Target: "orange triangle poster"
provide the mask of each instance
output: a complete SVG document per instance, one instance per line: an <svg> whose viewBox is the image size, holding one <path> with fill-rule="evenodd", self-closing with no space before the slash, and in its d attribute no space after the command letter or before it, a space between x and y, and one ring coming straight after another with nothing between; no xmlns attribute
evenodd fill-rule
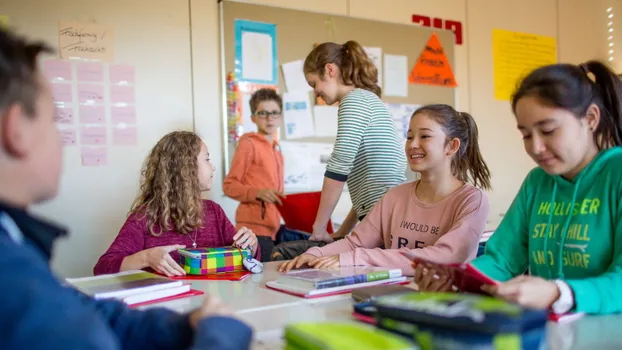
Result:
<svg viewBox="0 0 622 350"><path fill-rule="evenodd" d="M417 62L409 76L409 84L422 84L435 85L447 87L458 87L451 67L436 33L433 33L417 61Z"/></svg>

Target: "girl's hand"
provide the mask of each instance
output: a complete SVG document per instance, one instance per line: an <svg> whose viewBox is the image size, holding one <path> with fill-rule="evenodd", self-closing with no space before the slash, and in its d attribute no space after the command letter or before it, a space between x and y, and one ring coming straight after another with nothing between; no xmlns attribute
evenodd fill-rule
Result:
<svg viewBox="0 0 622 350"><path fill-rule="evenodd" d="M521 275L512 279L507 282L494 286L489 285L481 287L484 291L490 294L518 304L525 307L539 309L549 309L555 301L559 298L560 293L557 285L553 282L537 277Z"/></svg>
<svg viewBox="0 0 622 350"><path fill-rule="evenodd" d="M332 255L330 256L320 257L315 259L308 264L312 267L318 269L325 268L335 268L340 267L340 264L339 255Z"/></svg>
<svg viewBox="0 0 622 350"><path fill-rule="evenodd" d="M310 262L316 260L317 258L316 256L309 254L303 253L302 255L298 256L293 259L283 263L279 267L279 272L288 272L295 268L299 268L306 265L309 265Z"/></svg>
<svg viewBox="0 0 622 350"><path fill-rule="evenodd" d="M453 290L453 280L451 274L448 270L440 269L434 267L428 264L415 262L413 265L415 272L414 281L417 286L419 291L436 292L449 292Z"/></svg>
<svg viewBox="0 0 622 350"><path fill-rule="evenodd" d="M258 240L255 234L249 229L243 226L233 237L234 245L239 248L244 249L250 248L253 252L253 256L256 251L257 247Z"/></svg>
<svg viewBox="0 0 622 350"><path fill-rule="evenodd" d="M166 246L156 247L144 250L141 252L146 265L150 267L157 272L169 276L182 276L186 274L183 268L180 267L172 258L169 253L178 249L185 248L185 245L170 245Z"/></svg>

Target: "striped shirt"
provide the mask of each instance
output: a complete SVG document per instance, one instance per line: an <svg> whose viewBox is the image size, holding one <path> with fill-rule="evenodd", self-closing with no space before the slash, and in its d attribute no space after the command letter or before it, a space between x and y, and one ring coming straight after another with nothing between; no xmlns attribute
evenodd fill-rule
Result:
<svg viewBox="0 0 622 350"><path fill-rule="evenodd" d="M353 207L359 218L366 215L377 201L391 188L405 182L406 159L402 140L396 130L391 115L382 100L372 92L357 88L348 93L340 102L338 114L338 127L337 136L332 155L327 165L325 176L334 180L347 182Z"/></svg>

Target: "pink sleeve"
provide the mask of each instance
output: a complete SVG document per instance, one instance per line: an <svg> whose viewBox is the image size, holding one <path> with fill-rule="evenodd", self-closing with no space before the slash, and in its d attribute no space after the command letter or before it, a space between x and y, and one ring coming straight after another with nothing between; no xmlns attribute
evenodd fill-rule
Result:
<svg viewBox="0 0 622 350"><path fill-rule="evenodd" d="M146 220L138 220L135 214L131 214L126 221L113 242L106 252L102 255L95 266L93 271L94 275L106 274L119 272L123 259L128 256L132 255L144 249L144 236L146 228Z"/></svg>

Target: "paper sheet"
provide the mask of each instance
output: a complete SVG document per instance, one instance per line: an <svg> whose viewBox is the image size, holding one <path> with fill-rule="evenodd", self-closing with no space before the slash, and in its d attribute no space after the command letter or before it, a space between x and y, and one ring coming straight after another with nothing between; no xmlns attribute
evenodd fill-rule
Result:
<svg viewBox="0 0 622 350"><path fill-rule="evenodd" d="M84 147L81 149L82 157L81 155L82 161L82 166L102 166L108 164L108 153L106 147Z"/></svg>
<svg viewBox="0 0 622 350"><path fill-rule="evenodd" d="M313 90L309 85L306 80L303 70L304 61L299 60L297 61L290 62L282 65L283 74L287 91L293 92L294 91L311 91Z"/></svg>
<svg viewBox="0 0 622 350"><path fill-rule="evenodd" d="M79 120L81 124L105 124L105 106L100 105L96 106L88 105L81 105L79 108Z"/></svg>
<svg viewBox="0 0 622 350"><path fill-rule="evenodd" d="M99 62L76 62L77 74L77 80L80 82L104 82L104 66Z"/></svg>
<svg viewBox="0 0 622 350"><path fill-rule="evenodd" d="M294 139L306 137L311 137L315 135L313 121L310 104L310 96L308 91L295 91L291 92L287 92L283 94L284 119L285 133L285 139Z"/></svg>
<svg viewBox="0 0 622 350"><path fill-rule="evenodd" d="M65 60L55 59L48 59L43 61L43 68L44 74L48 80L55 81L73 81L73 75L71 62Z"/></svg>
<svg viewBox="0 0 622 350"><path fill-rule="evenodd" d="M509 100L517 85L522 78L537 68L547 65L557 63L556 38L544 36L534 34L515 32L499 29L494 29L492 35L493 51L494 92L496 100Z"/></svg>
<svg viewBox="0 0 622 350"><path fill-rule="evenodd" d="M59 132L61 136L62 144L65 146L75 146L76 144L76 133L75 129L71 128L66 128L68 129L59 129Z"/></svg>
<svg viewBox="0 0 622 350"><path fill-rule="evenodd" d="M84 83L80 83L82 84L78 84L78 98L79 102L84 103L104 103L104 85Z"/></svg>
<svg viewBox="0 0 622 350"><path fill-rule="evenodd" d="M93 127L81 127L80 141L82 145L106 145L106 126L95 126Z"/></svg>
<svg viewBox="0 0 622 350"><path fill-rule="evenodd" d="M284 173L285 191L290 193L304 191L318 191L322 189L326 165L332 153L333 145L328 143L314 143L283 141L280 143L282 152L284 159Z"/></svg>
<svg viewBox="0 0 622 350"><path fill-rule="evenodd" d="M421 105L390 103L386 103L387 108L392 116L393 121L397 131L399 135L406 139L408 130L411 116Z"/></svg>
<svg viewBox="0 0 622 350"><path fill-rule="evenodd" d="M417 60L416 63L409 76L409 83L414 84L423 84L447 87L457 87L457 83L450 63L446 55L443 47L436 33L433 32Z"/></svg>
<svg viewBox="0 0 622 350"><path fill-rule="evenodd" d="M122 123L129 124L136 124L137 120L135 106L111 106L111 120L113 124L118 124Z"/></svg>
<svg viewBox="0 0 622 350"><path fill-rule="evenodd" d="M248 80L271 81L273 77L273 60L272 53L273 39L269 34L245 31L241 34L242 46L242 79Z"/></svg>
<svg viewBox="0 0 622 350"><path fill-rule="evenodd" d="M242 96L242 119L243 133L253 132L257 132L257 128L256 124L252 122L251 118L252 114L251 115L250 100L252 95L244 93Z"/></svg>
<svg viewBox="0 0 622 350"><path fill-rule="evenodd" d="M391 96L408 97L408 67L407 56L399 55L394 55L384 54L384 83L383 96Z"/></svg>
<svg viewBox="0 0 622 350"><path fill-rule="evenodd" d="M105 61L113 61L114 57L114 31L112 27L91 23L85 23L74 21L59 21L59 40L60 56L63 58L80 58Z"/></svg>
<svg viewBox="0 0 622 350"><path fill-rule="evenodd" d="M112 104L121 103L135 103L135 90L134 86L112 85L110 88L110 99Z"/></svg>
<svg viewBox="0 0 622 350"><path fill-rule="evenodd" d="M314 106L313 110L315 129L315 133L317 137L336 137L337 133L338 119L338 107L328 106Z"/></svg>
<svg viewBox="0 0 622 350"><path fill-rule="evenodd" d="M110 80L111 84L135 84L135 70L134 66L130 65L123 65L117 64L119 65L110 65Z"/></svg>
<svg viewBox="0 0 622 350"><path fill-rule="evenodd" d="M51 84L53 98L54 102L59 103L73 103L72 85L70 84L56 83L58 84Z"/></svg>
<svg viewBox="0 0 622 350"><path fill-rule="evenodd" d="M378 84L381 88L382 86L383 76L382 53L382 48L378 47L364 47L364 49L368 56L374 64L376 67L378 71Z"/></svg>
<svg viewBox="0 0 622 350"><path fill-rule="evenodd" d="M121 146L134 146L138 144L137 127L133 126L129 126L125 127L113 127L113 144Z"/></svg>
<svg viewBox="0 0 622 350"><path fill-rule="evenodd" d="M58 124L73 124L74 120L74 114L73 107L67 106L56 106L56 111L55 122Z"/></svg>

